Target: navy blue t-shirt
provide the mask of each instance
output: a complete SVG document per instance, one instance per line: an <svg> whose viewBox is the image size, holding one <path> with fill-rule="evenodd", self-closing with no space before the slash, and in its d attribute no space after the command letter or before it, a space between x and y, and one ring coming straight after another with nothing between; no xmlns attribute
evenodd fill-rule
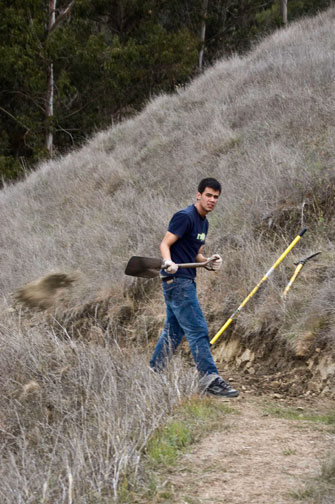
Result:
<svg viewBox="0 0 335 504"><path fill-rule="evenodd" d="M195 206L193 204L173 215L169 224L168 231L178 236L178 240L172 245L170 250L172 261L178 264L185 263L193 263L198 253L201 246L205 244L205 240L208 232L208 222L207 218L200 215ZM175 276L194 279L196 275L196 268L179 268ZM163 276L169 276L163 270L162 272Z"/></svg>

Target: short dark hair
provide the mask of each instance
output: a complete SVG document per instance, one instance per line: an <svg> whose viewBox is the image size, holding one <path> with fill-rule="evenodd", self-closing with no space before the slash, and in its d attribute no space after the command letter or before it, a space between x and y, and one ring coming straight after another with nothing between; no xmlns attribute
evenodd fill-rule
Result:
<svg viewBox="0 0 335 504"><path fill-rule="evenodd" d="M215 190L215 191L219 191L221 193L222 187L221 189L221 184L214 178L212 178L208 177L210 178L205 178L201 180L198 186L198 192L202 194L204 191L206 187L208 187Z"/></svg>

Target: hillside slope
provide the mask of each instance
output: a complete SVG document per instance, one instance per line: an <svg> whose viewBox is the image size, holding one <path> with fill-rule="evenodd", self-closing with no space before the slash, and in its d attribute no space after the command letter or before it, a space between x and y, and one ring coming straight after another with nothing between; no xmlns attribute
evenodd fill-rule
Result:
<svg viewBox="0 0 335 504"><path fill-rule="evenodd" d="M220 61L184 89L178 89L174 95L156 97L138 116L97 135L82 149L45 164L19 184L7 187L0 193L1 295L8 305L10 293L29 282L55 271L73 276L72 288L67 291L66 310L78 313L98 302L120 307L113 327L123 323L123 313L134 309L129 293L138 300L141 290L158 302L147 304L148 316L156 335L162 316L158 281L136 282L122 274L127 260L133 254L157 255L159 242L174 211L191 202L196 190L196 181L204 176L212 175L223 181L223 194L215 214L210 216L210 235L206 253L221 252L225 258L223 271L215 278L199 273L199 284L211 331L216 331L302 228L307 227L308 233L291 255L241 316L233 330L244 337L266 332L295 340L308 332L308 348L321 347L335 340L333 325L335 274L334 264L335 134L335 17L333 9L315 18L304 20L276 33L256 46L247 56ZM292 262L320 250L322 255L305 269L286 303L281 303L280 294L294 269Z"/></svg>

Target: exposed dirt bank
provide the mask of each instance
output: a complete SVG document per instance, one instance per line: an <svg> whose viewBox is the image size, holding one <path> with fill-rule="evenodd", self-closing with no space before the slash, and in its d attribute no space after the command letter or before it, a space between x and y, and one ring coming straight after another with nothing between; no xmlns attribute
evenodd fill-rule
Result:
<svg viewBox="0 0 335 504"><path fill-rule="evenodd" d="M230 370L234 369L238 371L239 380L246 389L251 389L257 395L264 393L272 393L279 397L296 397L300 396L311 397L321 396L335 399L335 358L334 351L326 346L322 348L315 345L313 338L305 337L292 344L284 341L276 340L276 336L268 337L266 341L262 340L261 335L257 335L257 340L248 345L245 341L235 338L228 339L222 342L218 348L214 348L214 356L221 369L224 376L232 374Z"/></svg>

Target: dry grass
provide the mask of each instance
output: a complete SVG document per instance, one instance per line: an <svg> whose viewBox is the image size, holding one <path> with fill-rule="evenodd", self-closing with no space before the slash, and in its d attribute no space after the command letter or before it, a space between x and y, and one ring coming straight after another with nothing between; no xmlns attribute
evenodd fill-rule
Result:
<svg viewBox="0 0 335 504"><path fill-rule="evenodd" d="M212 333L221 326L304 226L309 231L234 324L235 334L248 338L269 330L286 339L295 338L312 328L317 345L326 342L334 348L334 235L335 75L335 11L331 10L316 17L299 22L261 42L249 55L221 61L185 89L153 99L141 114L92 138L84 148L43 165L23 181L0 191L0 289L2 302L0 379L5 401L0 413L2 443L1 498L4 503L66 502L101 503L117 497L119 483L126 475L131 483L140 473L140 453L154 427L170 412L179 397L197 390L193 374L181 368L179 361L166 377L166 384L153 378L146 366L146 347L152 336L158 334L164 316L158 280L138 281L124 276L124 268L131 255L158 255L158 246L172 213L191 202L200 178L213 175L223 182L223 194L215 212L210 217L210 235L205 253L221 252L225 265L218 275L199 274L200 296ZM322 255L306 266L284 304L279 297L294 269L293 262L321 249ZM32 290L47 287L48 303L38 298L37 307L46 309L45 314L11 306L14 292L32 301ZM45 282L49 277L74 279L67 286ZM135 353L118 348L125 337L134 344Z"/></svg>
<svg viewBox="0 0 335 504"><path fill-rule="evenodd" d="M6 330L1 329L0 344L2 348L0 385L2 394L0 437L1 441L0 494L2 503L33 503L106 502L117 501L119 485L127 479L127 488L131 489L142 472L141 463L142 453L153 431L163 423L182 398L187 397L197 391L197 381L194 371L183 369L180 359L175 360L165 374L158 376L151 371L146 363L148 358L147 354L136 349L123 350L105 334L104 345L89 344L75 341L64 331L62 340L51 331L26 328L8 324Z"/></svg>

